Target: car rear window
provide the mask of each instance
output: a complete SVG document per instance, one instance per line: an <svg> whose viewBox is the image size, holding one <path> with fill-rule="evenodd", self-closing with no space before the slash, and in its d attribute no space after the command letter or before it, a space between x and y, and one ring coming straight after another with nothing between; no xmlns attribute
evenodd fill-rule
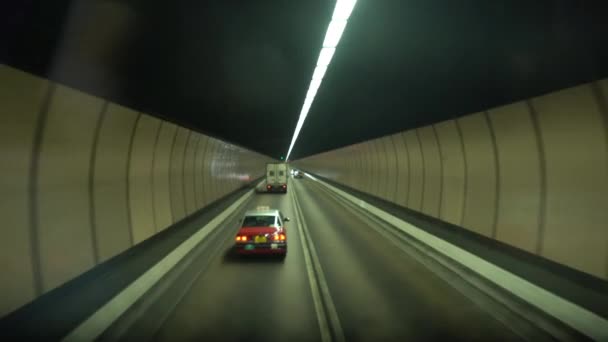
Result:
<svg viewBox="0 0 608 342"><path fill-rule="evenodd" d="M275 224L275 216L270 216L267 215L263 216L246 216L244 220L243 225L245 227L261 227L274 226Z"/></svg>

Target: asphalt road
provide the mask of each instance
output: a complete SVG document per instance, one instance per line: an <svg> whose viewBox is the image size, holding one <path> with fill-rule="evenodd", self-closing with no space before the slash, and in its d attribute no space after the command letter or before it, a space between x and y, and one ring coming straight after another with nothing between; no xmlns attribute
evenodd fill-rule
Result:
<svg viewBox="0 0 608 342"><path fill-rule="evenodd" d="M308 179L291 179L289 194L256 194L248 203L246 209L264 205L279 209L292 220L287 224L289 249L287 257L283 262L268 258L242 259L235 257L231 250L237 225L230 221L215 238L218 252L201 256L207 259L204 267L189 272L201 272L175 306L167 307L168 314L154 327L146 327L155 331L154 339L160 341L192 340L253 341L316 341L328 336L321 333L327 330L334 340L359 341L420 340L520 340L519 336L499 319L417 261L375 230L373 222L345 207ZM315 294L311 289L310 276L321 289ZM308 241L302 234L304 227L308 232L312 246L301 243ZM307 258L306 245L316 257ZM297 197L300 210L296 209L293 196Z"/></svg>

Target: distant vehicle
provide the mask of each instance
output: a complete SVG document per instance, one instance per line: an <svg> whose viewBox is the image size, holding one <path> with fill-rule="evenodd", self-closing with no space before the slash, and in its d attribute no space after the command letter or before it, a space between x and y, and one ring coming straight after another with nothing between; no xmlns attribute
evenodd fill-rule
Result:
<svg viewBox="0 0 608 342"><path fill-rule="evenodd" d="M293 174L293 177L296 178L303 178L304 174L302 171L296 170L295 170Z"/></svg>
<svg viewBox="0 0 608 342"><path fill-rule="evenodd" d="M267 192L278 192L287 193L287 176L288 168L286 163L269 163L266 167L266 188Z"/></svg>
<svg viewBox="0 0 608 342"><path fill-rule="evenodd" d="M287 235L284 223L289 221L289 218L283 216L279 210L266 207L259 207L255 210L246 211L241 226L235 238L235 246L237 253L241 255L264 254L276 255L284 259L287 253Z"/></svg>

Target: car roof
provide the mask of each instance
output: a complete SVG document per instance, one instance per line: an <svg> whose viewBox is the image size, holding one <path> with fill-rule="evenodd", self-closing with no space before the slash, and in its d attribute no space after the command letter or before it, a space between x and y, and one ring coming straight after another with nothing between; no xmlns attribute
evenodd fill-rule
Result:
<svg viewBox="0 0 608 342"><path fill-rule="evenodd" d="M267 209L263 210L250 210L246 211L244 216L280 216L279 214L279 210L275 209Z"/></svg>

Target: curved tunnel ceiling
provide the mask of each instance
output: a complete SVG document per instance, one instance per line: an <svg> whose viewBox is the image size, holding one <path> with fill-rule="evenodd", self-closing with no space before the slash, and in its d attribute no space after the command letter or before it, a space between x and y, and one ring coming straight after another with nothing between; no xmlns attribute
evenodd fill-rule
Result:
<svg viewBox="0 0 608 342"><path fill-rule="evenodd" d="M333 8L334 0L292 1L175 1L170 4L136 0L112 1L31 1L3 5L2 38L8 48L0 49L0 59L5 63L109 99L140 111L164 118L277 158L285 154L290 142ZM608 26L603 23L608 11L604 2L559 1L541 0L523 2L473 0L457 3L435 0L359 0L292 153L293 159L395 132L436 122L608 76Z"/></svg>

